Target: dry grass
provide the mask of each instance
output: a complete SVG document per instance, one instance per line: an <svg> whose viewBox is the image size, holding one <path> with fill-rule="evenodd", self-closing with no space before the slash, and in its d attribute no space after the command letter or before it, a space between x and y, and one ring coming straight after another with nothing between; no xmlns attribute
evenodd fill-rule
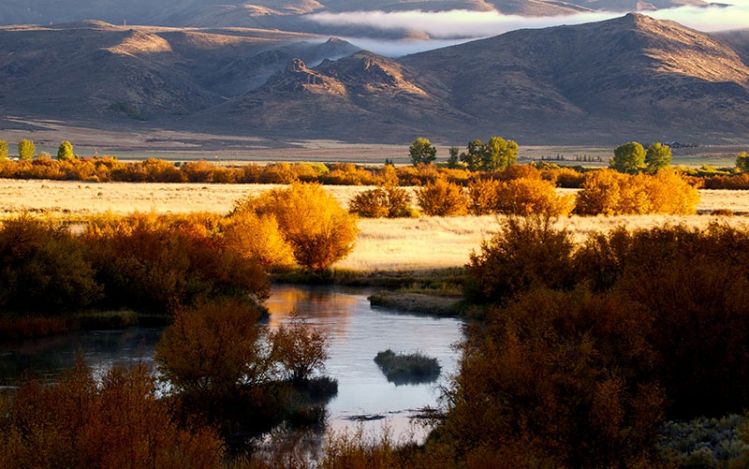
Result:
<svg viewBox="0 0 749 469"><path fill-rule="evenodd" d="M225 213L231 210L236 200L250 193L259 193L278 186L264 185L158 184L126 183L93 184L75 182L0 180L0 212L5 217L25 211L75 217L110 211L121 215L135 211L151 211L162 213L206 212ZM362 219L359 223L361 232L354 252L336 267L361 271L392 270L415 270L462 266L467 262L469 254L499 226L496 216L466 216L449 218L429 217L414 219ZM718 218L706 215L690 216L659 216L648 215L613 217L572 217L562 219L558 224L569 227L579 240L590 232L610 229L622 225L632 228L644 228L658 226L668 223L684 223L690 226L703 226ZM749 191L729 191L705 190L700 192L702 199L698 208L701 213L709 213L714 210L727 209L739 214L749 214ZM328 186L329 191L344 204L368 187ZM741 216L719 218L733 224L746 224L749 218Z"/></svg>

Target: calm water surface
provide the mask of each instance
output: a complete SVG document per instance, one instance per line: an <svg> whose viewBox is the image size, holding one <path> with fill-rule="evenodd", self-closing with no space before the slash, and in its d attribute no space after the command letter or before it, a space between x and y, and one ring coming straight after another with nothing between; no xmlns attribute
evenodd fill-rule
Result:
<svg viewBox="0 0 749 469"><path fill-rule="evenodd" d="M275 285L267 305L271 313L269 327L274 328L288 321L294 312L328 333L330 338L330 357L326 364L327 374L338 380L338 395L328 404L329 426L338 429L361 425L356 421L360 417L384 416L385 418L362 423L366 430L378 431L386 424L398 439L413 432L417 438L424 432L411 424L411 417L424 407L437 405L439 394L438 385L447 383L447 379L456 369L458 356L452 346L462 338L462 323L459 319L409 315L390 310L370 307L367 297L370 291L337 287L306 287ZM77 353L81 354L95 371L100 373L115 365L128 365L141 361L150 362L161 332L159 328L137 328L123 331L91 331L0 346L0 385L9 386L26 370L52 379L64 370L73 366ZM421 352L438 359L443 370L437 383L399 386L388 382L373 360L377 353L388 349L401 352Z"/></svg>

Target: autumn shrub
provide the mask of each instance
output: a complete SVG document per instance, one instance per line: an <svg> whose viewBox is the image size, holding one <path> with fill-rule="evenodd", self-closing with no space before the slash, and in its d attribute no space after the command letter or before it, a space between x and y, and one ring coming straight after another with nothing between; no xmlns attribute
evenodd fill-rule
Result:
<svg viewBox="0 0 749 469"><path fill-rule="evenodd" d="M582 192L577 194L576 212L585 215L614 215L660 213L669 214L695 214L699 196L696 189L687 183L683 177L669 169L665 169L652 176L645 174L630 175L606 169L587 173Z"/></svg>
<svg viewBox="0 0 749 469"><path fill-rule="evenodd" d="M453 216L466 215L468 212L469 201L461 186L448 182L445 179L439 178L435 182L427 184L416 190L416 199L421 210L425 215L434 216Z"/></svg>
<svg viewBox="0 0 749 469"><path fill-rule="evenodd" d="M26 313L34 312L58 313L87 307L100 299L102 292L102 285L97 281L95 269L84 248L64 225L34 219L28 216L21 217L4 221L0 229L0 307L4 310L22 311Z"/></svg>
<svg viewBox="0 0 749 469"><path fill-rule="evenodd" d="M744 190L749 190L749 173L742 173L734 175L717 175L704 178L704 188L709 189Z"/></svg>
<svg viewBox="0 0 749 469"><path fill-rule="evenodd" d="M505 169L497 173L496 177L501 180L505 181L509 181L517 179L542 179L542 172L532 164L525 164L523 165L510 165Z"/></svg>
<svg viewBox="0 0 749 469"><path fill-rule="evenodd" d="M735 384L747 381L749 370L749 328L749 299L746 294L749 277L749 233L722 225L712 225L703 230L669 227L630 232L620 229L607 235L601 234L591 237L575 256L579 278L598 291L619 291L623 297L647 310L655 326L649 339L660 356L658 374L669 398L668 407L670 414L677 417L691 417L699 415L717 415L746 406L749 401L747 388Z"/></svg>
<svg viewBox="0 0 749 469"><path fill-rule="evenodd" d="M247 384L257 384L268 380L271 364L260 343L261 330L259 325L260 313L251 303L237 299L205 303L194 308L176 310L173 323L165 330L157 346L154 359L160 373L178 392L197 393L204 395L224 396Z"/></svg>
<svg viewBox="0 0 749 469"><path fill-rule="evenodd" d="M334 197L317 184L293 184L287 188L271 190L255 198L244 199L237 204L234 213L253 212L260 216L271 215L275 217L285 239L292 247L297 264L316 271L327 269L334 263L348 254L353 248L357 235L356 218L343 208Z"/></svg>
<svg viewBox="0 0 749 469"><path fill-rule="evenodd" d="M549 181L557 187L578 189L582 188L585 178L585 173L570 167L555 167L550 168L545 168L541 169L541 174L542 178Z"/></svg>
<svg viewBox="0 0 749 469"><path fill-rule="evenodd" d="M330 171L326 174L322 175L320 181L325 184L338 185L375 185L381 182L380 178L374 172L367 169L359 167L351 163L339 163L331 166Z"/></svg>
<svg viewBox="0 0 749 469"><path fill-rule="evenodd" d="M178 307L196 304L208 298L243 296L261 299L267 297L269 286L268 278L263 268L257 261L243 253L228 247L223 239L213 233L220 223L220 218L209 216L170 217L151 214L136 214L128 217L94 220L88 224L82 238L100 282L104 287L105 299L108 305L127 306L137 310L166 314Z"/></svg>
<svg viewBox="0 0 749 469"><path fill-rule="evenodd" d="M17 468L58 467L81 467L100 468L125 467L175 467L196 468L219 467L224 459L224 444L213 429L199 426L180 426L173 419L167 401L158 398L154 379L146 366L140 365L130 369L112 368L98 384L92 375L92 371L79 362L75 369L63 375L56 384L34 381L23 383L0 416L0 460Z"/></svg>
<svg viewBox="0 0 749 469"><path fill-rule="evenodd" d="M328 338L324 332L315 329L297 316L289 324L281 326L270 334L269 339L271 346L271 359L279 365L283 377L295 383L302 383L309 382L314 372L324 370L326 361L328 357Z"/></svg>
<svg viewBox="0 0 749 469"><path fill-rule="evenodd" d="M574 203L574 197L557 195L555 188L551 183L543 180L539 178L520 178L502 182L497 189L497 204L496 209L499 213L526 216L537 214L552 216L565 216L571 213Z"/></svg>
<svg viewBox="0 0 749 469"><path fill-rule="evenodd" d="M453 448L458 460L488 461L520 455L520 464L542 467L580 467L645 466L654 461L653 449L655 437L663 419L662 404L665 397L652 372L656 354L646 339L650 321L646 310L629 307L613 297L592 295L583 291L561 292L538 289L525 294L505 308L490 310L483 326L474 328L463 348L463 356L454 386L447 394L448 412L444 424L438 428L439 441Z"/></svg>
<svg viewBox="0 0 749 469"><path fill-rule="evenodd" d="M496 213L499 202L498 198L499 194L499 188L502 183L495 179L476 179L469 184L467 188L468 195L470 200L469 211L472 215L486 215Z"/></svg>
<svg viewBox="0 0 749 469"><path fill-rule="evenodd" d="M418 214L411 205L411 196L406 190L398 187L390 186L385 186L359 193L352 199L349 205L349 211L359 216L366 218L396 218L413 217Z"/></svg>
<svg viewBox="0 0 749 469"><path fill-rule="evenodd" d="M503 221L499 232L489 240L484 242L479 252L472 253L467 268L467 277L465 289L466 296L473 301L485 303L502 303L533 287L542 286L557 289L564 289L574 287L575 273L571 268L574 245L569 231L555 229L552 225L553 220L545 215L525 218L509 218Z"/></svg>
<svg viewBox="0 0 749 469"><path fill-rule="evenodd" d="M226 218L223 228L224 239L228 249L239 253L247 258L255 260L267 268L282 267L294 265L294 254L291 245L285 240L275 217L271 215L259 216L251 212L241 212Z"/></svg>

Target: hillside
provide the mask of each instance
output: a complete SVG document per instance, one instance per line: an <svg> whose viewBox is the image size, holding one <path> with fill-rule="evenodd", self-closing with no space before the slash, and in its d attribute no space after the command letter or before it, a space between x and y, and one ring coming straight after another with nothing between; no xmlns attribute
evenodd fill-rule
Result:
<svg viewBox="0 0 749 469"><path fill-rule="evenodd" d="M293 58L300 57L313 63L349 55L359 49L344 41L334 40L324 41L314 36L262 30L237 29L225 30L197 30L150 27L119 27L100 22L85 22L55 27L0 28L0 109L6 114L53 116L97 116L108 118L151 119L171 115L184 115L224 102L227 98L261 86Z"/></svg>
<svg viewBox="0 0 749 469"><path fill-rule="evenodd" d="M52 27L0 27L0 118L11 116L81 122L96 128L185 130L240 137L260 137L285 141L297 139L336 139L352 142L404 143L420 133L453 145L474 137L500 133L527 143L581 143L606 145L628 139L726 143L745 143L749 126L749 71L743 34L710 36L672 22L658 21L635 13L617 19L581 25L525 30L392 60L361 50L346 41L304 34L246 28L212 28L122 27L100 22L85 22Z"/></svg>
<svg viewBox="0 0 749 469"><path fill-rule="evenodd" d="M530 135L540 130L560 136L581 137L592 132L605 137L628 133L650 138L694 139L697 135L742 132L749 122L749 68L733 49L707 35L671 22L658 21L636 13L621 18L583 25L516 31L500 36L404 58L402 62L420 73L425 82L424 88L439 94L449 89L447 97L455 107L462 109L490 109L481 118L483 127L499 129L508 134Z"/></svg>

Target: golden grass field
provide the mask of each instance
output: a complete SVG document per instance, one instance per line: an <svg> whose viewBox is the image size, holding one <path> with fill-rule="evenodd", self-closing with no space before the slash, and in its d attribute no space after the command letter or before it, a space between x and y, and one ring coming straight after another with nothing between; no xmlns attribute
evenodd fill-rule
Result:
<svg viewBox="0 0 749 469"><path fill-rule="evenodd" d="M55 215L82 216L110 211L119 215L136 211L166 213L208 212L224 214L231 210L236 200L249 194L256 194L279 186L265 185L239 185L110 183L100 184L73 182L0 180L0 210L5 217L25 212ZM354 252L336 266L340 268L364 271L391 270L417 270L460 266L465 264L471 252L498 227L498 218L494 216L445 218L429 217L414 219L363 219L359 221L360 235ZM644 228L658 226L668 223L682 223L692 226L704 226L717 219L733 224L746 224L749 219L742 214L749 214L749 191L705 191L700 191L701 201L698 210L704 215L686 216L663 216L659 215L602 217L571 217L560 220L557 224L569 228L579 240L591 232L606 230L622 225L632 228ZM369 188L348 186L326 186L345 205L356 194ZM739 215L731 217L710 217L709 212L718 209L728 209Z"/></svg>

